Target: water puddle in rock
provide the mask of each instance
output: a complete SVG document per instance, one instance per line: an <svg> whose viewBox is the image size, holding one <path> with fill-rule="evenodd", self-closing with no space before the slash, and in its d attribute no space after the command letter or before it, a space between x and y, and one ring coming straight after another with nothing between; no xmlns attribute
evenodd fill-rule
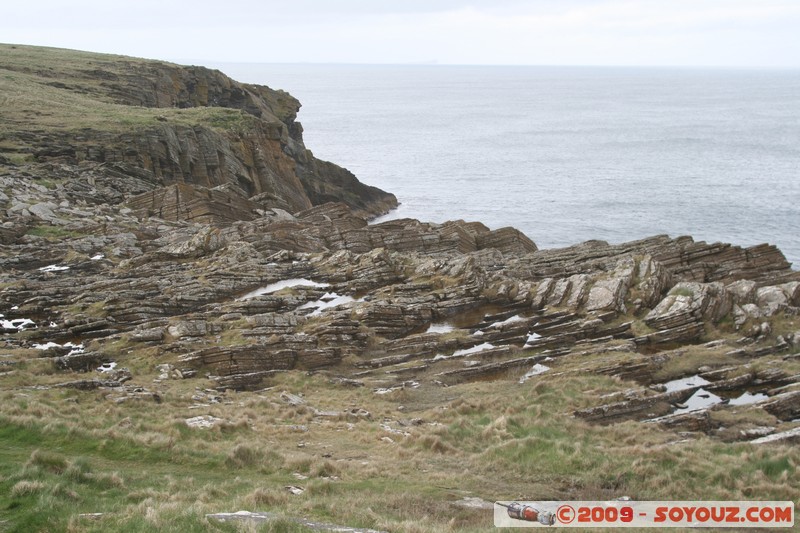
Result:
<svg viewBox="0 0 800 533"><path fill-rule="evenodd" d="M701 387L712 383L697 375L695 375L670 381L663 384L665 388L664 392L671 392L683 390L695 387L700 387L692 396L682 403L676 404L676 414L703 410L718 404L725 404L739 406L752 404L767 399L768 395L761 393L752 393L746 390L720 392L720 396Z"/></svg>
<svg viewBox="0 0 800 533"><path fill-rule="evenodd" d="M765 394L761 393L757 393L753 394L749 392L745 392L737 398L730 399L729 405L745 405L755 403L770 398Z"/></svg>
<svg viewBox="0 0 800 533"><path fill-rule="evenodd" d="M717 404L722 403L722 398L701 388L700 388L688 399L684 402L680 404L675 404L678 408L674 411L676 414L696 411L706 409Z"/></svg>
<svg viewBox="0 0 800 533"><path fill-rule="evenodd" d="M688 389L697 386L701 386L709 384L709 381L697 375L681 378L670 381L663 384L665 388L664 392L673 392Z"/></svg>
<svg viewBox="0 0 800 533"><path fill-rule="evenodd" d="M304 278L298 278L279 281L247 293L237 299L237 301L243 301L267 294L270 294L286 288L302 287L323 288L327 288L331 284L315 282Z"/></svg>
<svg viewBox="0 0 800 533"><path fill-rule="evenodd" d="M510 311L506 308L492 304L478 306L457 312L451 315L438 317L444 321L431 324L427 329L423 326L412 331L413 334L424 333L448 333L456 329L466 329L471 330L478 327L485 329L494 328L501 328L505 325L524 320L525 316L514 311ZM471 334L478 336L482 335L483 331L478 330Z"/></svg>

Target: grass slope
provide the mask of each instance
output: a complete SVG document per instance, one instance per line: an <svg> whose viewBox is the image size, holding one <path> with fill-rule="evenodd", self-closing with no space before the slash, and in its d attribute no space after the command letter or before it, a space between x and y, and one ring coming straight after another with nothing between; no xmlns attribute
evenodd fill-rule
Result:
<svg viewBox="0 0 800 533"><path fill-rule="evenodd" d="M600 396L632 385L609 377L566 374L549 379L546 374L522 385L508 379L443 388L425 385L380 396L365 388L344 388L322 374L289 373L276 378L272 388L261 392L225 394L222 402L193 409L196 380L162 382L162 404L146 400L117 402L113 390L88 392L8 386L24 377L22 369L0 380L0 531L225 531L253 529L249 526L224 524L205 519L207 513L246 510L269 511L321 521L393 531L485 531L492 527L491 512L454 507L452 503L470 495L488 500L603 499L625 495L637 499L798 500L800 483L796 475L800 452L796 447L728 444L706 438L684 440L672 433L634 422L607 426L591 425L569 416L573 409L589 405ZM225 421L212 429L190 429L183 420L198 415L213 415ZM314 412L361 407L371 411L370 420L343 415L319 416ZM265 531L303 530L290 522L276 521L260 528ZM304 396L305 404L293 407L280 398L283 391ZM286 486L302 486L302 495L291 495ZM157 375L136 375L145 384ZM103 512L101 517L80 516Z"/></svg>

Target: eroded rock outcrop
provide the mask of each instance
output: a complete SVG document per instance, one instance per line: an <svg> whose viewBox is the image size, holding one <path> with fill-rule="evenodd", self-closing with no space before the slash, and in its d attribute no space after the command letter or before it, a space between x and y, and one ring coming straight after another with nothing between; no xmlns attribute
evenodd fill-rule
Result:
<svg viewBox="0 0 800 533"><path fill-rule="evenodd" d="M703 340L710 328L727 322L735 332L738 309L749 305L757 309L759 333L768 338L764 318L794 311L797 300L797 273L769 265L748 280L688 281L655 258L680 255L679 247L719 249L686 239L655 238L617 246L591 243L562 250L539 251L527 238L512 237L516 232L492 232L483 225L458 221L435 225L404 219L372 225L341 202L290 213L276 209L249 213L247 217L228 224L189 222L178 217L158 218L140 210L103 215L104 220L71 218L67 227L78 234L54 242L31 234L3 247L4 289L0 296L9 319L33 317L33 326L19 346L38 341L96 340L89 353L100 354L84 366L103 360L103 345L120 341L155 347L161 352L177 354L183 367L194 367L219 377L220 386L255 386L276 371L348 366L377 370L406 379L428 374L449 383L492 376L569 353L595 353L609 343L617 350L628 344L650 351ZM745 258L737 271L753 270L744 252L731 255ZM772 346L738 349L743 353L762 354ZM622 375L639 375L636 365L627 370L607 370ZM443 331L427 330L435 323L447 324Z"/></svg>
<svg viewBox="0 0 800 533"><path fill-rule="evenodd" d="M513 228L490 229L481 223L458 220L437 224L404 218L370 225L368 218L394 204L392 196L360 185L345 170L316 160L303 148L296 101L284 92L238 84L213 71L144 62L130 66L135 74L116 72L108 57L98 55L95 67L59 89L118 105L135 103L166 115L145 115L141 130L120 132L101 128L84 132L3 130L2 138L33 157L25 162L0 159L0 299L2 345L15 355L2 366L16 369L18 353L41 360L58 373L105 372L135 354L166 366L163 379L203 379L202 388L258 389L277 373L292 370L332 372L340 383L369 387L377 394L426 386L455 386L468 380L503 379L521 385L563 371L612 376L641 383L643 387L602 399L575 414L601 423L648 418L664 427L719 435L725 425L714 418L714 409L726 409L722 398L711 408L692 411L680 406L701 390L700 385L672 390L652 377L692 353L693 366L706 366L705 353L715 366L695 371L705 382L707 396L746 389L767 421L760 426L731 429L724 438L752 435L797 418L796 362L800 333L793 320L800 312L800 276L773 245L742 247L662 236L614 245L596 240L557 250L538 250L533 241ZM63 379L66 387L118 387L137 376L123 375L118 379ZM41 74L5 57L12 74L38 80ZM181 112L194 109L198 123L190 126ZM764 369L746 366L762 358L770 358Z"/></svg>
<svg viewBox="0 0 800 533"><path fill-rule="evenodd" d="M0 66L10 83L3 91L39 95L39 113L20 119L25 109L7 108L0 120L2 139L10 155L24 154L24 158L40 164L56 163L68 167L85 189L95 187L97 174L103 175L109 167L114 181L104 180L104 185L123 194L115 194L118 200L124 199L127 186L118 187L116 181L135 184L140 193L152 191L151 209L167 208L170 216L193 215L195 210L172 209L162 197L172 195L176 189L158 190L172 184L185 184L210 189L229 185L262 208L279 208L293 212L335 200L366 216L384 213L397 205L395 196L359 182L352 173L331 163L318 160L303 144L302 127L295 119L301 104L288 93L257 85L238 83L216 70L122 57L22 46L1 45ZM232 220L229 210L248 211L248 205L231 205L224 211L225 200L214 197L202 216L217 221ZM50 223L59 219L48 205L27 206L29 213ZM197 199L199 193L180 188L179 194ZM59 71L59 83L53 83L50 72ZM71 123L81 121L86 127L74 128ZM50 117L39 124L36 117ZM227 196L235 204L244 201Z"/></svg>

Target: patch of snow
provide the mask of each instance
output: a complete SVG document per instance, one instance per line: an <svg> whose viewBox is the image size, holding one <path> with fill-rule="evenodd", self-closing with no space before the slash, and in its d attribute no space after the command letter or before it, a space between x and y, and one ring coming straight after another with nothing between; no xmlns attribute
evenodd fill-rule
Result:
<svg viewBox="0 0 800 533"><path fill-rule="evenodd" d="M495 346L488 342L474 346L470 348L458 350L452 354L452 357L457 357L469 355L483 351L489 350L495 348Z"/></svg>
<svg viewBox="0 0 800 533"><path fill-rule="evenodd" d="M39 268L38 270L42 272L53 272L64 271L69 270L70 267L66 266L62 266L56 265L55 264Z"/></svg>
<svg viewBox="0 0 800 533"><path fill-rule="evenodd" d="M99 253L94 256L90 258L90 260L95 261L101 260L105 258L105 255L101 253Z"/></svg>
<svg viewBox="0 0 800 533"><path fill-rule="evenodd" d="M67 356L81 353L84 353L85 349L83 344L79 344L77 345L73 345L74 347L67 355ZM68 343L66 344L70 344L72 343Z"/></svg>
<svg viewBox="0 0 800 533"><path fill-rule="evenodd" d="M19 306L15 306L17 305L13 306L12 306L11 310L18 310L19 308Z"/></svg>
<svg viewBox="0 0 800 533"><path fill-rule="evenodd" d="M443 334L451 332L456 328L448 324L444 323L440 323L438 324L431 324L426 332L426 333L430 333Z"/></svg>
<svg viewBox="0 0 800 533"><path fill-rule="evenodd" d="M67 347L72 349L67 355L71 355L85 352L85 348L83 344L75 344L71 342L68 342L62 345L51 341L44 344L33 344L34 349L42 350L46 350L50 348L57 347Z"/></svg>
<svg viewBox="0 0 800 533"><path fill-rule="evenodd" d="M535 333L529 333L524 347L529 347L530 343L534 342L539 339L543 337L537 333L533 332Z"/></svg>
<svg viewBox="0 0 800 533"><path fill-rule="evenodd" d="M519 383L523 383L532 377L541 374L550 370L550 367L537 363L523 376L520 378Z"/></svg>
<svg viewBox="0 0 800 533"><path fill-rule="evenodd" d="M340 306L358 301L363 301L363 299L357 300L350 296L343 296L336 293L326 293L318 301L308 302L300 307L299 309L315 309L309 316L319 316L324 310Z"/></svg>
<svg viewBox="0 0 800 533"><path fill-rule="evenodd" d="M45 344L38 344L40 343L33 344L33 348L36 349L41 350L45 350L54 347L59 347L63 346L59 344L51 341L52 342L48 342Z"/></svg>
<svg viewBox="0 0 800 533"><path fill-rule="evenodd" d="M466 349L458 350L451 355L437 354L432 360L433 362L468 356L479 352L496 348L497 347L489 343L482 343L482 344Z"/></svg>
<svg viewBox="0 0 800 533"><path fill-rule="evenodd" d="M35 322L26 318L22 319L2 320L0 322L0 326L5 329L17 329L19 332L25 329L29 326L35 327Z"/></svg>
<svg viewBox="0 0 800 533"><path fill-rule="evenodd" d="M484 332L481 330L477 330L471 334L474 336L480 336L484 335Z"/></svg>
<svg viewBox="0 0 800 533"><path fill-rule="evenodd" d="M237 299L239 301L247 300L261 295L273 293L286 288L297 287L306 287L325 288L330 286L329 284L316 282L302 278L295 278L276 282L250 292Z"/></svg>
<svg viewBox="0 0 800 533"><path fill-rule="evenodd" d="M49 327L52 328L57 328L58 326L55 322L51 321L49 324Z"/></svg>
<svg viewBox="0 0 800 533"><path fill-rule="evenodd" d="M524 321L525 319L519 315L515 315L503 321L496 322L490 325L489 328L499 328L505 325L517 322Z"/></svg>

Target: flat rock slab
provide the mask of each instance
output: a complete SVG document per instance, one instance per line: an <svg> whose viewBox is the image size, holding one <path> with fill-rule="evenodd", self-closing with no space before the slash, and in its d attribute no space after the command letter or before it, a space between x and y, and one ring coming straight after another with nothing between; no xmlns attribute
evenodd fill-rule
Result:
<svg viewBox="0 0 800 533"><path fill-rule="evenodd" d="M235 513L219 513L206 515L206 518L217 520L222 522L237 521L249 521L258 524L265 523L272 520L280 518L294 522L314 530L323 531L329 531L347 533L388 533L386 532L370 529L356 528L325 523L316 522L302 518L290 517L282 517L276 513L264 512L258 512L240 511Z"/></svg>
<svg viewBox="0 0 800 533"><path fill-rule="evenodd" d="M211 428L224 422L224 420L220 418L209 415L202 415L191 418L185 420L185 424L191 428L195 428L206 429Z"/></svg>
<svg viewBox="0 0 800 533"><path fill-rule="evenodd" d="M796 427L791 430L762 437L749 442L753 444L762 444L773 443L786 444L800 442L800 427Z"/></svg>
<svg viewBox="0 0 800 533"><path fill-rule="evenodd" d="M494 502L489 502L478 497L465 497L461 500L453 502L455 506L469 509L490 510L494 509Z"/></svg>

